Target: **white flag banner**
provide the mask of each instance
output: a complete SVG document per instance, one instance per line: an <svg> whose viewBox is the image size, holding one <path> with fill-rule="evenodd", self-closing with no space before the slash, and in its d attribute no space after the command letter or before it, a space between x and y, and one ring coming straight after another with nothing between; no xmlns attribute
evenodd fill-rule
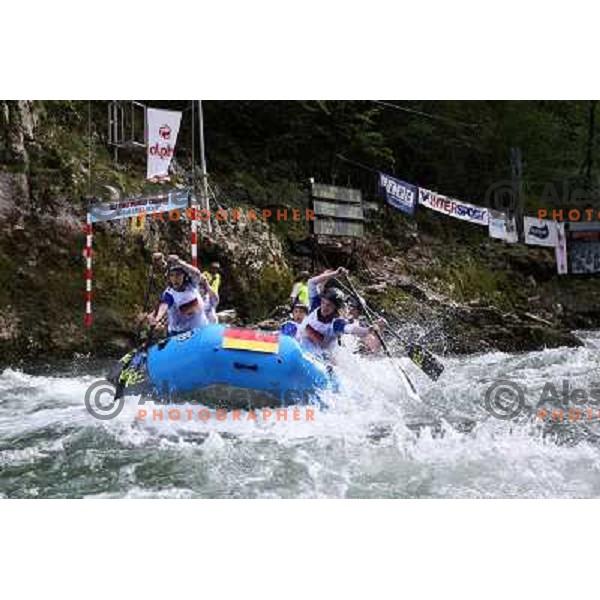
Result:
<svg viewBox="0 0 600 600"><path fill-rule="evenodd" d="M508 243L518 243L518 236L516 228L516 223L514 219L509 219L505 213L499 211L491 210L489 218L489 234L491 238L503 240Z"/></svg>
<svg viewBox="0 0 600 600"><path fill-rule="evenodd" d="M567 244L565 230L565 223L561 222L556 222L556 254L557 272L559 275L568 274L567 251Z"/></svg>
<svg viewBox="0 0 600 600"><path fill-rule="evenodd" d="M556 246L557 234L557 222L555 221L540 219L533 217L524 217L523 223L524 229L525 243L531 245L536 245L554 247Z"/></svg>
<svg viewBox="0 0 600 600"><path fill-rule="evenodd" d="M147 159L147 179L152 180L168 180L169 168L174 152L176 142L180 126L182 112L147 108L147 130L148 134Z"/></svg>
<svg viewBox="0 0 600 600"><path fill-rule="evenodd" d="M423 205L431 209L456 218L481 225L488 226L489 218L489 212L487 208L480 207L450 198L424 188L419 188L419 204Z"/></svg>

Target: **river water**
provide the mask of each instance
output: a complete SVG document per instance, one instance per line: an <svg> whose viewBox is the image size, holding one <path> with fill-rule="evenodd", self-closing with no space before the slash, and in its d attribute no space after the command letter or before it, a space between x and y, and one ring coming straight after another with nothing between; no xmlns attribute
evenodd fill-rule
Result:
<svg viewBox="0 0 600 600"><path fill-rule="evenodd" d="M491 353L445 360L446 370L438 382L432 383L403 361L422 395L419 402L410 399L400 386L395 365L388 359L370 360L343 352L338 370L343 392L328 397L329 410L315 411L313 421L302 411L284 416L241 413L218 421L214 410L198 420L199 406L179 406L180 419L169 419L167 407L138 404L138 398L128 398L121 413L111 421L93 419L84 406L84 395L89 386L104 376L106 365L86 362L32 369L5 368L0 375L0 496L24 498L200 497L213 498L445 498L600 497L600 420L595 399L589 395L599 377L600 333L580 333L586 345L580 349L563 348L518 354ZM525 405L519 415L507 420L494 417L488 409L511 411L506 402L499 407L485 402L486 390L497 380L509 380L522 386ZM548 394L561 393L566 385L583 390L576 404ZM140 410L164 410L164 419L141 417Z"/></svg>

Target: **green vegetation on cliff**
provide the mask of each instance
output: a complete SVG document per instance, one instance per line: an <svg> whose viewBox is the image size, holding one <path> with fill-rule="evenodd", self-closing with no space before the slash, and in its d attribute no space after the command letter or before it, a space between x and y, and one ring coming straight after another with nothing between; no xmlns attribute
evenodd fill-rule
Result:
<svg viewBox="0 0 600 600"><path fill-rule="evenodd" d="M308 179L360 188L369 200L376 197L375 169L480 205L492 183L510 178L510 150L516 146L523 152L523 181L527 213L541 207L568 205L578 188L591 197L598 189L595 157L598 144L591 117L595 102L401 102L381 103L365 101L204 102L207 156L211 182L224 206L307 207ZM6 326L0 341L8 351L66 353L85 347L87 337L82 328L82 225L85 208L80 198L103 183L132 195L151 188L144 181L144 154L138 150L122 150L117 164L107 144L106 102L56 101L26 102L0 101L0 321ZM600 315L583 307L585 293L593 304L598 285L556 278L550 252L507 246L489 240L484 229L422 211L414 220L384 208L368 224L368 239L354 252L329 255L329 259L371 269L361 274L367 286L385 257L397 256L400 270L453 302L494 307L503 312L543 310L545 315L564 309L571 322L593 327ZM308 235L307 223L276 222L238 229L224 228L201 253L203 262L218 258L225 268L222 307L236 307L245 319L258 320L287 299L294 269L307 264L307 257L293 254ZM104 351L125 343L143 301L150 253L156 249L188 255L188 240L181 224L149 225L143 236L132 235L125 224L97 227L94 260L96 325L89 340ZM192 136L189 113L184 114L177 153L174 183L189 184ZM423 307L410 291L390 285L380 300L386 308L402 307L405 315L418 315ZM188 101L151 102L159 107L186 110ZM570 313L565 298L578 307Z"/></svg>

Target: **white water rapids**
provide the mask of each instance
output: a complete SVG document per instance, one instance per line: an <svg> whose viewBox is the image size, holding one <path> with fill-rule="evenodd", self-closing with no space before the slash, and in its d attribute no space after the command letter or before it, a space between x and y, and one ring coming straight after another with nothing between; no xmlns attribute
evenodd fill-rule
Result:
<svg viewBox="0 0 600 600"><path fill-rule="evenodd" d="M417 403L408 400L388 359L371 360L344 353L338 370L343 392L329 398L330 410L315 412L314 421L287 419L247 420L246 416L218 421L213 414L206 422L183 419L179 421L140 419L136 398L128 398L123 411L114 420L96 421L84 407L84 391L105 374L99 366L57 367L45 371L7 368L0 374L0 497L81 497L338 498L600 497L600 421L597 405L590 419L583 412L590 405L564 405L564 420L538 419L537 404L548 381L560 392L566 380L571 388L592 389L598 377L600 334L584 333L585 347L574 349L563 348L518 354L492 353L445 360L446 370L439 382L431 383L412 366L407 366L423 398ZM485 392L495 380L508 379L523 387L526 405L522 413L509 421L492 417L484 404ZM573 406L583 411L580 420L569 420L566 415ZM545 403L549 416L554 407Z"/></svg>

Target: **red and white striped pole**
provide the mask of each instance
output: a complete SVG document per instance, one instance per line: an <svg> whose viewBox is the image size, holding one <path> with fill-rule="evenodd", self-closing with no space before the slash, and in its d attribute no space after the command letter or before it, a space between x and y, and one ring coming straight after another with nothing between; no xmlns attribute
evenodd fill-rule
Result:
<svg viewBox="0 0 600 600"><path fill-rule="evenodd" d="M89 212L88 212L84 231L86 236L86 242L84 254L86 260L85 279L86 286L85 293L85 306L84 325L87 327L91 327L92 323L92 241L93 233L91 216Z"/></svg>
<svg viewBox="0 0 600 600"><path fill-rule="evenodd" d="M197 268L198 264L198 254L197 250L198 242L198 235L197 231L198 227L197 218L197 207L192 205L191 210L191 246L192 266Z"/></svg>

